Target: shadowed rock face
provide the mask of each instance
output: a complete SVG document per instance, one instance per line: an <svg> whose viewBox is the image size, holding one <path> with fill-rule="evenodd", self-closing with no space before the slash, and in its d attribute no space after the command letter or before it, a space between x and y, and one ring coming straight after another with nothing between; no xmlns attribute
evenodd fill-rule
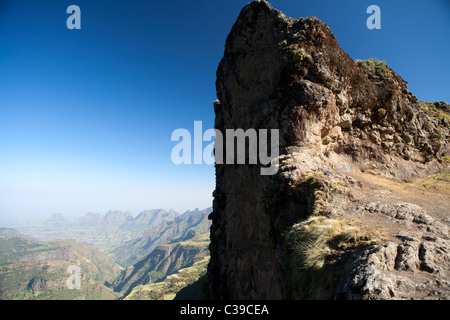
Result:
<svg viewBox="0 0 450 320"><path fill-rule="evenodd" d="M216 165L216 189L214 193L214 207L211 216L211 259L208 269L211 298L217 299L280 299L289 297L290 288L288 271L283 259L285 255L282 233L284 229L311 215L316 208L317 199L303 185L304 193L293 196L293 184L298 189L298 179L303 173L320 171L329 177L337 177L339 172L369 172L394 177L419 177L436 172L444 166L442 158L448 153L448 125L432 120L422 111L416 98L407 88L407 82L386 66L382 73L374 72L357 63L342 50L328 26L315 17L292 19L272 7L265 1L254 1L243 8L226 41L225 54L218 67L216 86L218 99L214 104L216 116L215 127L223 132L227 129L280 129L280 169L275 176L261 176L259 165ZM267 193L274 184L279 200L268 206Z"/></svg>

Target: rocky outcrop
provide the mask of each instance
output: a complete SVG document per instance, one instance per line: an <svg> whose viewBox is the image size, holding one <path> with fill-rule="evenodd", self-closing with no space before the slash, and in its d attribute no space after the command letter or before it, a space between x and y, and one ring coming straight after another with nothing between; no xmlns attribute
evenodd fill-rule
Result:
<svg viewBox="0 0 450 320"><path fill-rule="evenodd" d="M28 284L27 288L33 291L44 291L49 290L49 287L48 282L40 277L34 277Z"/></svg>
<svg viewBox="0 0 450 320"><path fill-rule="evenodd" d="M109 224L122 224L128 221L132 220L133 216L131 212L127 211L124 213L125 212L119 210L113 211L110 210L105 216L104 219L104 223Z"/></svg>
<svg viewBox="0 0 450 320"><path fill-rule="evenodd" d="M136 224L156 226L166 221L166 222L173 221L179 214L171 208L167 213L164 209L157 209L155 210L147 210L142 212L135 218L131 221L129 222L132 224Z"/></svg>
<svg viewBox="0 0 450 320"><path fill-rule="evenodd" d="M328 26L315 17L292 19L275 9L266 0L254 1L243 8L226 41L225 52L217 71L217 100L214 104L216 129L224 133L226 129L279 129L280 151L278 171L274 176L261 176L260 165L216 164L216 182L211 231L211 259L208 269L210 296L215 299L273 299L314 298L311 290L298 290L300 283L322 287L320 298L365 299L404 298L416 294L414 298L421 297L420 293L408 289L427 287L422 280L401 281L407 272L423 272L434 275L425 279L431 283L422 295L432 292L448 269L448 221L433 217L424 209L397 198L395 203L373 203L371 186L361 182L360 177L368 174L401 179L418 178L438 172L447 166L445 157L449 152L449 130L447 122L430 117L407 87L407 83L384 63L374 60L366 62L355 61L342 50ZM379 227L391 219L397 221L395 230L388 230L388 240L367 235L348 244L329 243L330 250L324 254L328 267L320 272L323 280L317 282L318 277L294 262L298 260L285 235L294 225L314 215L337 219L352 219ZM409 228L412 223L413 235L406 238L397 232ZM391 271L406 273L401 275L389 276ZM374 212L381 223L373 223ZM441 254L431 254L436 247Z"/></svg>
<svg viewBox="0 0 450 320"><path fill-rule="evenodd" d="M400 240L399 244L389 241L385 244L371 247L360 252L351 259L351 264L342 269L345 273L341 277L342 283L338 283L338 288L335 298L356 300L365 299L413 299L417 298L426 299L443 299L448 300L450 296L450 281L448 281L448 270L450 270L450 242L448 237L429 236L418 233L401 232L396 236ZM429 275L419 275L424 272ZM402 273L398 271L408 271Z"/></svg>

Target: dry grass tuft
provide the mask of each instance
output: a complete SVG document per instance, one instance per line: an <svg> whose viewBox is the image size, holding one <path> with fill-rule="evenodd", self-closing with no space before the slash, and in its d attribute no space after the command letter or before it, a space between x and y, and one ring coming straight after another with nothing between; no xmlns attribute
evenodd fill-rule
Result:
<svg viewBox="0 0 450 320"><path fill-rule="evenodd" d="M298 257L300 268L307 269L319 270L323 268L326 262L327 256L331 254L332 248L337 248L351 244L356 244L361 237L361 231L359 227L347 224L341 220L332 219L322 216L312 216L306 220L293 226L288 235L288 239L291 243L291 248Z"/></svg>

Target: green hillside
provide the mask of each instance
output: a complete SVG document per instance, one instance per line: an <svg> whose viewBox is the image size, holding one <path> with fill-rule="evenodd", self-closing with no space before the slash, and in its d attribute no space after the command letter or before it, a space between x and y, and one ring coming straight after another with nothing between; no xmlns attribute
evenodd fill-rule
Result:
<svg viewBox="0 0 450 320"><path fill-rule="evenodd" d="M197 262L192 266L187 268L181 269L176 273L167 277L163 281L142 285L136 286L123 300L171 300L176 299L181 300L185 300L180 292L191 291L183 296L187 296L187 300L198 299L200 293L202 289L201 287L205 285L204 277L205 277L209 260L209 256Z"/></svg>
<svg viewBox="0 0 450 320"><path fill-rule="evenodd" d="M162 294L166 295L170 293L174 297L177 292L184 287L194 282L202 275L206 272L206 266L209 260L209 233L207 232L197 236L194 231L189 234L194 237L172 244L166 244L158 246L147 256L139 262L123 271L121 276L113 282L112 286L116 292L118 292L127 299L160 299Z"/></svg>
<svg viewBox="0 0 450 320"><path fill-rule="evenodd" d="M1 237L0 242L0 299L4 300L17 299L60 300L85 299L114 299L118 296L103 284L108 281L112 281L120 272L120 268L105 255L91 246L80 244L73 240L58 240L46 242L38 242L16 237ZM69 276L66 270L73 265L81 269L81 290L67 288L67 280Z"/></svg>
<svg viewBox="0 0 450 320"><path fill-rule="evenodd" d="M41 223L32 223L22 224L19 232L10 228L0 228L0 299L56 299L60 300L83 299L92 299L101 300L122 298L126 296L135 297L131 292L141 286L147 290L149 285L155 287L155 297L159 296L160 288L165 288L173 293L196 280L205 272L208 259L209 231L210 222L208 219L209 209L191 211L177 217L172 221L162 221L155 226L145 223L150 216L148 212L141 214L137 220L143 223L134 225L128 222L120 224L109 224L86 221L89 216L80 223L70 223L66 221L48 221ZM69 276L66 269L72 265L78 266L82 269L81 290L68 290L66 282ZM61 236L64 240L41 240ZM177 273L181 269L180 278L169 276ZM74 235L74 241L64 238ZM124 270L120 265L130 267Z"/></svg>
<svg viewBox="0 0 450 320"><path fill-rule="evenodd" d="M165 222L149 230L141 237L125 243L113 251L112 254L113 259L122 266L130 266L135 264L153 251L158 245L177 242L184 239L191 232L195 232L199 234L205 233L209 230L210 222L208 219L209 210L202 210L200 211L194 211L175 218L175 220L170 222Z"/></svg>

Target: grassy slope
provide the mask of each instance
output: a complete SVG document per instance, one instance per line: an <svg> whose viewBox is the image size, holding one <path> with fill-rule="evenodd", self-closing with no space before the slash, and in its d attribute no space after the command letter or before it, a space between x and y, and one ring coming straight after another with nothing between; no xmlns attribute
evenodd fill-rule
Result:
<svg viewBox="0 0 450 320"><path fill-rule="evenodd" d="M73 240L57 240L42 242L16 237L7 230L0 235L0 299L115 299L119 295L103 285L106 281L110 283L118 275L120 267L110 261L108 257L87 245L80 244ZM154 260L152 265L144 265L142 270L151 270L148 274L140 273L139 279L145 283L152 281L164 279L167 275L178 271L178 269L196 264L207 248L209 242L203 243L200 247L198 241L192 239L185 241L179 246L180 241L209 230L209 223L207 219L207 212L199 211L178 218L175 223L166 223L151 229L147 234L152 234L152 238L138 238L138 246L130 248L124 246L126 254L132 253L135 259L152 251L158 244L173 243L159 248L174 253L167 259ZM21 224L21 229L28 234L48 239L73 236L83 242L92 242L98 248L109 255L119 245L142 234L143 229L139 226L123 227L115 225L109 226L98 224L46 223L39 224L35 223ZM80 266L83 274L81 291L75 290L67 290L65 282L68 276L66 269L73 264ZM32 286L33 282L40 284ZM202 269L206 270L206 263ZM135 256L136 250L139 254Z"/></svg>
<svg viewBox="0 0 450 320"><path fill-rule="evenodd" d="M179 242L175 244L158 246L142 263L138 263L134 268L136 269L134 274L129 275L121 287L122 291L127 288L125 299L130 300L136 300L147 299L151 300L162 299L173 299L178 291L190 284L194 282L205 273L209 258L208 245L209 247L209 233L204 233L196 237L185 241ZM159 254L164 251L166 254Z"/></svg>
<svg viewBox="0 0 450 320"><path fill-rule="evenodd" d="M131 266L141 260L153 251L159 245L167 243L173 243L185 237L190 232L194 231L199 234L209 231L208 213L200 211L196 213L181 216L176 218L173 223L165 223L149 230L140 238L127 242L113 251L113 256L115 260L123 266Z"/></svg>
<svg viewBox="0 0 450 320"><path fill-rule="evenodd" d="M434 102L432 102L420 101L419 103L421 107L427 114L431 119L443 119L450 120L450 112L447 110L439 109Z"/></svg>
<svg viewBox="0 0 450 320"><path fill-rule="evenodd" d="M106 281L111 281L119 272L120 268L106 256L92 247L80 244L72 240L64 240L45 242L37 242L15 237L0 239L0 299L91 299L115 299L116 295L102 284ZM78 265L81 269L81 290L68 290L66 283L69 276L66 271L70 265Z"/></svg>

